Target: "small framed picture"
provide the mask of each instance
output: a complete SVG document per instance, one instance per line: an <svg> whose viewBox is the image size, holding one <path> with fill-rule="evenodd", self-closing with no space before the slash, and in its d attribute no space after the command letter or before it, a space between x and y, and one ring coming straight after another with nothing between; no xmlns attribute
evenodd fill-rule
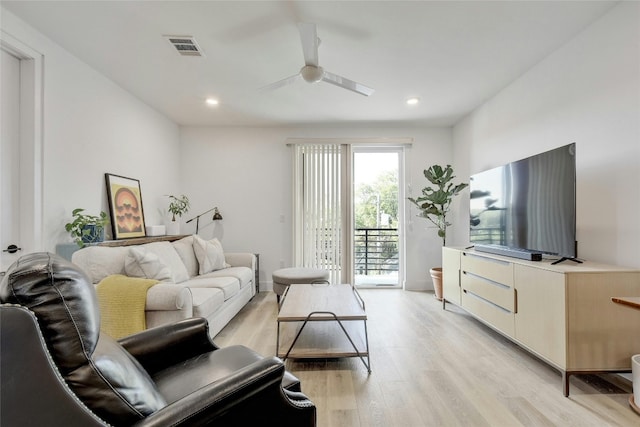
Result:
<svg viewBox="0 0 640 427"><path fill-rule="evenodd" d="M105 177L107 189L113 236L116 240L146 236L145 226L140 184L139 180L106 173Z"/></svg>

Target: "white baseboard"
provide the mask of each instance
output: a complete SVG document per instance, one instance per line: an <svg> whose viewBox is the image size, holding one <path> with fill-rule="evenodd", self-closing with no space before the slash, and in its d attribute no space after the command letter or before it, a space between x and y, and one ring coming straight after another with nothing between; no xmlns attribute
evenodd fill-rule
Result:
<svg viewBox="0 0 640 427"><path fill-rule="evenodd" d="M263 281L260 281L259 286L259 291L262 292L273 291L273 282L271 281L267 282Z"/></svg>

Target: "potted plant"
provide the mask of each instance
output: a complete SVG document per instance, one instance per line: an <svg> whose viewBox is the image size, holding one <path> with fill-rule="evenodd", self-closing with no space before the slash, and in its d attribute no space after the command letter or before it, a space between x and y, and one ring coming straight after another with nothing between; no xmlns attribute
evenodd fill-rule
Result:
<svg viewBox="0 0 640 427"><path fill-rule="evenodd" d="M109 222L107 215L104 211L100 212L99 216L91 215L83 213L86 209L78 208L72 211L73 221L65 224L66 231L70 233L76 243L82 248L88 243L94 243L104 241L104 233L105 227Z"/></svg>
<svg viewBox="0 0 640 427"><path fill-rule="evenodd" d="M419 217L425 218L432 222L438 230L438 235L441 239L444 247L446 244L446 234L447 228L450 224L447 220L447 214L449 213L453 199L457 195L469 185L465 183L453 184L452 181L455 177L451 165L444 167L438 165L434 165L423 171L424 175L427 179L434 187L428 186L422 189L422 196L415 198L408 198L420 211ZM433 267L430 271L434 284L435 295L438 300L442 299L442 267Z"/></svg>
<svg viewBox="0 0 640 427"><path fill-rule="evenodd" d="M167 227L167 234L172 235L176 235L180 234L180 226L178 221L177 223L176 217L180 217L184 214L187 213L190 207L190 203L188 197L185 195L178 196L168 195L170 201L168 210L172 215L171 221Z"/></svg>

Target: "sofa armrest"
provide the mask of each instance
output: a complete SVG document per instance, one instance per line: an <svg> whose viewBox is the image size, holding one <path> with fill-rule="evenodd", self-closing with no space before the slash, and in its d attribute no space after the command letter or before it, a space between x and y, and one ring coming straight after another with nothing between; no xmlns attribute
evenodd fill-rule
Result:
<svg viewBox="0 0 640 427"><path fill-rule="evenodd" d="M135 357L148 372L152 374L168 367L178 364L183 361L201 354L212 351L218 348L210 338L207 319L195 317L145 330L141 332L117 340L131 355Z"/></svg>
<svg viewBox="0 0 640 427"><path fill-rule="evenodd" d="M248 267L254 272L256 268L256 258L253 253L243 252L224 252L225 262L229 264L233 267Z"/></svg>
<svg viewBox="0 0 640 427"><path fill-rule="evenodd" d="M285 369L283 362L279 358L272 357L260 360L224 378L198 390L177 401L170 404L134 425L139 426L173 426L210 425L214 423L222 425L272 425L298 427L316 425L316 410L314 404L300 395L293 399L283 392L281 382Z"/></svg>
<svg viewBox="0 0 640 427"><path fill-rule="evenodd" d="M192 306L193 306L191 291L186 287L179 284L160 282L150 288L147 292L146 307L146 311L171 311L182 310L186 311L187 317L191 317L193 312Z"/></svg>

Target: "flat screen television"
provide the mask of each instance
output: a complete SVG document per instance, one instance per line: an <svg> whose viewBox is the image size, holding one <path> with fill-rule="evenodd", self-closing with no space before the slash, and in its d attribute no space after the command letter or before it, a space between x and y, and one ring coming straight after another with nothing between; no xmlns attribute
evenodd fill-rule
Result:
<svg viewBox="0 0 640 427"><path fill-rule="evenodd" d="M476 174L470 177L470 240L476 250L540 261L544 255L556 256L563 260L577 258L576 231L576 181L575 142L555 149Z"/></svg>

